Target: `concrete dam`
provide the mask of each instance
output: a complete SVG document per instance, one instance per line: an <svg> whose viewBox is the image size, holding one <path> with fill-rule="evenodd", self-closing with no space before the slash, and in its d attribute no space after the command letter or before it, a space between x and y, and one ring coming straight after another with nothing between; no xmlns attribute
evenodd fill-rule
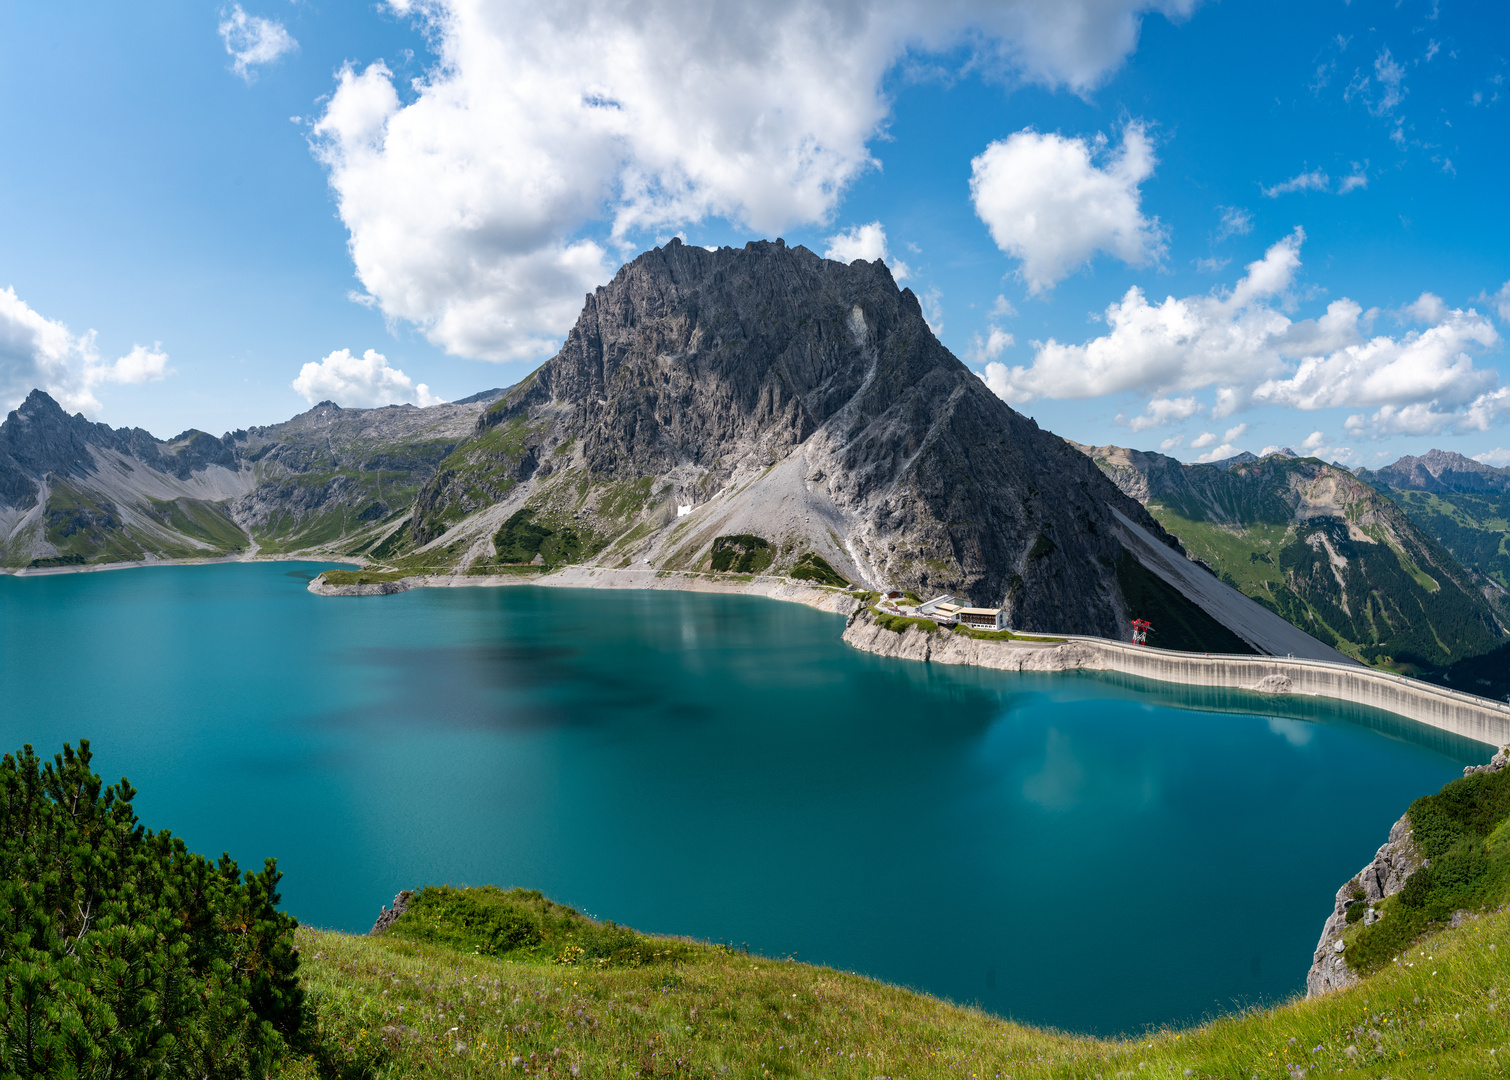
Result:
<svg viewBox="0 0 1510 1080"><path fill-rule="evenodd" d="M1107 671L1176 684L1329 698L1386 711L1434 728L1498 748L1510 743L1510 705L1363 666L1303 659L1176 652L1091 637L1069 637L1053 641L990 641L945 632L929 633L912 626L901 634L879 626L864 610L853 615L843 637L853 647L890 657L1018 671Z"/></svg>

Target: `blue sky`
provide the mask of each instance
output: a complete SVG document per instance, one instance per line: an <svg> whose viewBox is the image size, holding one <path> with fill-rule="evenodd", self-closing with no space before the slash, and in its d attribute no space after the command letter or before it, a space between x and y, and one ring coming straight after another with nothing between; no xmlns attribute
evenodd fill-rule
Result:
<svg viewBox="0 0 1510 1080"><path fill-rule="evenodd" d="M940 338L1015 406L1070 439L1161 449L1188 460L1282 444L1365 465L1438 446L1509 464L1510 217L1505 194L1510 17L1500 4L1423 0L1287 3L1109 0L829 4L762 0L714 11L686 0L655 0L626 10L580 0L539 12L512 0L27 5L0 3L0 405L41 384L91 417L168 436L191 426L217 431L281 420L326 395L353 405L452 398L515 381L552 352L590 288L639 251L674 235L706 245L773 236L849 257L882 255L920 296Z"/></svg>

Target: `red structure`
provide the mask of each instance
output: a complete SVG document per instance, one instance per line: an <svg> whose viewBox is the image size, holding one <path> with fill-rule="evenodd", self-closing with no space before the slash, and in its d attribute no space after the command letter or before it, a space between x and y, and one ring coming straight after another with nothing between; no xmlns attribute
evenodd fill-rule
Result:
<svg viewBox="0 0 1510 1080"><path fill-rule="evenodd" d="M1133 632L1132 635L1132 643L1142 645L1147 645L1147 633L1154 629L1151 623L1142 619L1136 619L1132 621Z"/></svg>

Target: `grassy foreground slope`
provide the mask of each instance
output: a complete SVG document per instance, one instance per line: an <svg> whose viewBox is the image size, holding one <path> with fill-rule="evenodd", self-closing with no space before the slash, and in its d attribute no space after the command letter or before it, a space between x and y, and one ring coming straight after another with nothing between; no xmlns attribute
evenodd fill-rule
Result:
<svg viewBox="0 0 1510 1080"><path fill-rule="evenodd" d="M348 1075L454 1077L509 1075L717 1077L1127 1077L1494 1076L1510 1073L1510 1019L1504 1010L1510 988L1510 916L1492 912L1412 948L1411 966L1393 965L1349 991L1212 1021L1199 1027L1103 1041L1036 1029L844 972L677 939L649 938L581 920L585 932L626 935L641 943L626 950L593 941L576 953L556 935L496 957L443 916L405 936L401 926L374 938L300 929L301 975L319 1024L318 1042L334 1051L324 1062ZM286 1075L314 1075L314 1060L287 1062Z"/></svg>

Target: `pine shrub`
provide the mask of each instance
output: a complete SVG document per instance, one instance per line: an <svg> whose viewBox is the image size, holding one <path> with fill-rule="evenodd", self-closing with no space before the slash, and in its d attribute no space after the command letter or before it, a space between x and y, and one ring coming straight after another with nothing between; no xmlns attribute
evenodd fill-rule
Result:
<svg viewBox="0 0 1510 1080"><path fill-rule="evenodd" d="M0 761L0 1074L30 1077L248 1078L265 1075L302 1031L304 1006L298 981L293 918L277 911L279 874L271 858L260 873L242 873L228 855L213 863L189 851L178 837L142 828L131 805L136 792L125 779L108 786L91 771L89 743L83 740L45 763L29 747Z"/></svg>

